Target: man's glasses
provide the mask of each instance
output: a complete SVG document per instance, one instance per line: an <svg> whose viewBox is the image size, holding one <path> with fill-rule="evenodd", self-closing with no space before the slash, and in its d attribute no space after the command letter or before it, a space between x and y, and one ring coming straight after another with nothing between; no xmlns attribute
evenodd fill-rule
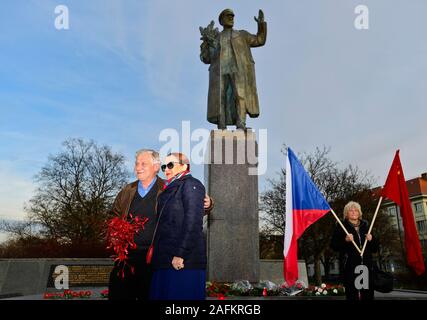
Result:
<svg viewBox="0 0 427 320"><path fill-rule="evenodd" d="M174 167L174 165L175 163L179 163L182 164L179 162L168 162L170 163L161 165L161 169L164 173L166 169L166 168L171 169L175 168Z"/></svg>

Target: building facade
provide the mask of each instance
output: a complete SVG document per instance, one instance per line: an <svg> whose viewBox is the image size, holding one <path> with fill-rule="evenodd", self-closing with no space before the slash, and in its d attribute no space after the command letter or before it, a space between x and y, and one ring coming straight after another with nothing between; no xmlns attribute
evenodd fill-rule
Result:
<svg viewBox="0 0 427 320"><path fill-rule="evenodd" d="M412 209L423 255L425 258L427 255L427 171L419 177L406 181L408 192L412 207ZM404 231L398 205L387 199L384 200L380 208L389 215L393 225L398 230L402 243L404 240ZM396 265L391 264L391 271L395 271ZM396 267L400 269L401 265Z"/></svg>

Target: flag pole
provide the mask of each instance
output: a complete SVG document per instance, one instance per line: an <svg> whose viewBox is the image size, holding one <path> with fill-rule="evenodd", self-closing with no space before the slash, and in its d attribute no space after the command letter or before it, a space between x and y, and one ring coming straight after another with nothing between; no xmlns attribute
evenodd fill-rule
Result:
<svg viewBox="0 0 427 320"><path fill-rule="evenodd" d="M339 224L342 227L343 231L347 234L345 235L349 235L349 233L336 214L333 210L332 207L330 210ZM352 242L355 247L360 254L361 252L361 251L359 247L357 245L353 239Z"/></svg>
<svg viewBox="0 0 427 320"><path fill-rule="evenodd" d="M381 196L378 203L376 210L374 215L370 226L367 234L370 234L371 232L379 210L383 197ZM360 256L363 256L363 254L365 250L367 243L367 239L365 238L363 247L361 253L360 251Z"/></svg>

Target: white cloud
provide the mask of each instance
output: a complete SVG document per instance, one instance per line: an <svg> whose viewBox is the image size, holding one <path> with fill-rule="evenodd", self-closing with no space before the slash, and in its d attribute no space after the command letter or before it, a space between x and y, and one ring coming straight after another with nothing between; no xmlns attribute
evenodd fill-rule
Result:
<svg viewBox="0 0 427 320"><path fill-rule="evenodd" d="M34 189L34 184L26 178L22 177L19 173L15 172L13 164L4 161L0 161L0 181L3 181L0 185L0 219L8 219L21 220L25 218L26 214L24 211L24 203L31 199Z"/></svg>

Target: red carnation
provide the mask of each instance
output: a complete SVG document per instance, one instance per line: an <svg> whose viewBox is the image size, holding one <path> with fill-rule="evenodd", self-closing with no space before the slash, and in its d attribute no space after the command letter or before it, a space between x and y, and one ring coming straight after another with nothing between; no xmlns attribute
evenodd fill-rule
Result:
<svg viewBox="0 0 427 320"><path fill-rule="evenodd" d="M115 254L112 257L114 258L114 262L118 262L118 264L123 264L122 268L119 273L123 279L124 275L124 269L127 264L128 254L128 249L136 249L136 245L134 241L134 236L142 230L144 229L144 225L149 219L145 217L141 218L137 216L134 218L132 214L129 214L129 220L126 214L121 215L123 216L116 216L107 222L107 249L113 249ZM131 265L130 268L133 274L134 269Z"/></svg>

